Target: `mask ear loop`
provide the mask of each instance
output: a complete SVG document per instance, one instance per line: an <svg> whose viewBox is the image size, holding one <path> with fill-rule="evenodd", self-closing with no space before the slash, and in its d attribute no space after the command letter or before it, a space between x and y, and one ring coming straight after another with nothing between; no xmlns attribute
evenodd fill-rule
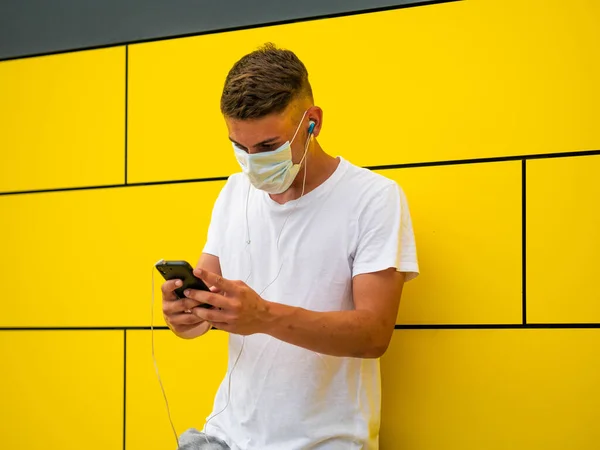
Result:
<svg viewBox="0 0 600 450"><path fill-rule="evenodd" d="M304 119L308 111L306 109L302 117L292 138L290 142L290 146L292 144L295 139L300 129Z"/></svg>

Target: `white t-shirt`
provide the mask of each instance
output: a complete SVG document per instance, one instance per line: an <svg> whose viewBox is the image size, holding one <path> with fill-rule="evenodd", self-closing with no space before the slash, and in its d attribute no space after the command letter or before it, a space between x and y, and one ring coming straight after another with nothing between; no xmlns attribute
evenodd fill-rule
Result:
<svg viewBox="0 0 600 450"><path fill-rule="evenodd" d="M340 162L334 173L322 184L299 199L281 205L272 200L267 193L254 188L243 173L231 175L215 203L204 252L219 257L223 278L244 281L267 300L317 311L353 310L352 276L395 267L406 274L407 281L418 274L417 254L409 209L403 192L396 182L338 157ZM380 377L379 360L321 355L263 334L243 337L229 334L228 375L236 361L244 338L244 347L231 379L230 401L227 406L228 376L224 378L215 398L213 414L226 409L210 421L204 431L224 440L234 450L377 449L380 420Z"/></svg>

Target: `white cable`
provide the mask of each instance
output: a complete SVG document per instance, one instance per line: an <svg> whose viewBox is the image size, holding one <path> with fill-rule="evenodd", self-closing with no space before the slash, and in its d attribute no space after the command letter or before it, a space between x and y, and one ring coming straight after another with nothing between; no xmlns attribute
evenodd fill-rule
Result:
<svg viewBox="0 0 600 450"><path fill-rule="evenodd" d="M244 348L245 340L245 336L242 336L242 344L235 361L231 371L229 373L228 377L228 381L227 400L225 406L217 413L209 417L206 422L204 427L204 431L206 442L209 443L207 429L208 431L208 425L210 421L219 415L226 410L229 405L230 400L231 396L230 397L231 389L231 381L233 373L236 367Z"/></svg>
<svg viewBox="0 0 600 450"><path fill-rule="evenodd" d="M154 285L154 266L152 272L152 290L151 313L151 339L152 357L157 377L164 399L170 424L179 448L179 443L178 436L171 416L170 409L166 393L160 375L157 362L155 356L154 333ZM242 336L242 344L232 368L228 375L228 379L227 400L225 406L217 413L209 417L204 426L206 443L209 443L207 431L209 422L226 410L230 403L231 383L232 376L243 351L245 343L245 336ZM289 218L298 206L300 201L304 195L306 182L307 170L308 148L313 137L311 133L305 145L304 154L301 163L304 161L304 167L303 184L301 194L296 203L285 219L278 236L276 246L279 250L279 244L282 233ZM251 243L250 236L248 216L248 206L250 190L249 185L246 202L246 218L247 234L246 247ZM283 260L276 276L259 294L260 297L279 277L284 264ZM247 282L252 274L252 262L250 253L250 262L251 269L245 283ZM323 358L317 352L312 352L317 354L324 362Z"/></svg>
<svg viewBox="0 0 600 450"><path fill-rule="evenodd" d="M302 160L306 161L305 162L304 168L303 185L302 189L301 194L296 203L290 212L286 217L283 224L277 239L277 249L279 249L279 242L284 228L290 216L294 212L304 195L305 189L306 178L308 161L308 148L312 139L313 135L311 134L307 140L305 146L304 154Z"/></svg>
<svg viewBox="0 0 600 450"><path fill-rule="evenodd" d="M154 333L154 302L155 304L154 296L154 272L155 268L153 266L152 273L152 290L151 313L151 349L152 357L157 377L161 388L165 403L167 411L169 421L177 443L177 447L179 447L179 442L177 433L173 422L171 416L170 409L166 393L160 375L157 362L155 356Z"/></svg>
<svg viewBox="0 0 600 450"><path fill-rule="evenodd" d="M244 348L245 340L245 335L242 338L242 345L232 368L228 376L228 385L227 400L225 406L217 413L209 417L206 422L204 429L206 442L209 443L207 431L209 422L227 409L230 401L231 385L231 379ZM281 235L289 217L297 207L300 200L304 196L307 168L307 163L305 163L304 170L304 174L302 191L297 203L287 216L281 229L277 241L277 249L279 249L279 242ZM247 234L246 245L247 247L251 243L248 216L248 207L250 191L250 185L247 193L245 213L246 217L246 230ZM281 272L283 265L283 261L276 276L259 294L260 297L278 278ZM305 145L305 149L303 159L307 161L308 157L308 147L312 138L312 134L311 134ZM252 266L251 253L250 256L250 272L246 279L245 283L247 283L252 273Z"/></svg>
<svg viewBox="0 0 600 450"><path fill-rule="evenodd" d="M276 246L277 250L279 250L279 244L281 236L286 224L288 219L298 206L299 202L303 198L305 190L305 186L307 170L307 161L304 167L303 185L302 189L301 194L296 203L292 209L287 215L281 228L278 236ZM262 295L279 277L283 267L285 261L282 261L279 269L275 278L263 289L259 295L263 296ZM308 155L307 150L309 145L312 138L312 134L311 134L305 146L305 155L304 159L308 160Z"/></svg>

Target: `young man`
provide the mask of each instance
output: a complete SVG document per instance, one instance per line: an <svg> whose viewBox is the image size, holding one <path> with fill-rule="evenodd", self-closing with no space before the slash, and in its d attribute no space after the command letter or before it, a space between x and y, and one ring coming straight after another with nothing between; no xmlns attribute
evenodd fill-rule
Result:
<svg viewBox="0 0 600 450"><path fill-rule="evenodd" d="M166 321L175 334L186 339L198 337L213 327L229 332L229 370L216 395L213 414L203 433L192 430L181 436L188 446L196 437L198 447L213 445L239 450L377 449L380 420L380 386L379 357L384 354L391 339L404 282L418 275L418 264L410 214L402 189L393 181L324 152L316 139L323 127L323 112L314 102L305 65L291 52L268 45L239 59L227 76L220 104L235 154L243 172L230 176L214 206L206 244L195 272L213 292L189 291L182 302L174 299L175 280L163 284L163 308ZM202 303L213 305L213 309L197 308Z"/></svg>

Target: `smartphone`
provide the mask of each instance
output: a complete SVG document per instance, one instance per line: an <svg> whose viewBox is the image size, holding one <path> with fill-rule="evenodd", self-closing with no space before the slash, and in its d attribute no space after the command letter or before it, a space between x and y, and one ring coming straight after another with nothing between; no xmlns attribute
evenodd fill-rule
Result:
<svg viewBox="0 0 600 450"><path fill-rule="evenodd" d="M189 288L190 289L210 291L204 282L193 274L193 267L186 261L173 260L169 261L161 260L155 264L156 269L159 271L165 280L169 280L178 279L182 280L183 285L174 291L175 295L180 299L185 298L184 291ZM212 308L212 305L206 304L201 304L197 307Z"/></svg>

